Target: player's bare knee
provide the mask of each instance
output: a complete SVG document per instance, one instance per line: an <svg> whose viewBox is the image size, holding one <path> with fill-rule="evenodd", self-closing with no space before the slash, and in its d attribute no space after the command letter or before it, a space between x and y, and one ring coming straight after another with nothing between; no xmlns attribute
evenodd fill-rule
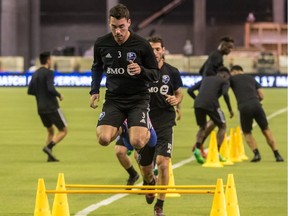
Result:
<svg viewBox="0 0 288 216"><path fill-rule="evenodd" d="M110 143L110 139L104 138L100 138L99 137L98 142L101 146L108 146Z"/></svg>

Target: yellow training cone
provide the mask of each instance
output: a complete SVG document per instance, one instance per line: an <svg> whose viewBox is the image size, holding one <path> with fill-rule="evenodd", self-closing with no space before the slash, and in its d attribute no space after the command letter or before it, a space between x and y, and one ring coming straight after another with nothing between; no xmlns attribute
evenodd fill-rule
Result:
<svg viewBox="0 0 288 216"><path fill-rule="evenodd" d="M52 212L52 216L70 216L69 207L67 198L67 194L63 193L56 193L55 196L53 204ZM64 177L64 175L63 173L59 173L58 178L56 189L58 191L65 191L66 189Z"/></svg>
<svg viewBox="0 0 288 216"><path fill-rule="evenodd" d="M227 215L230 216L240 216L240 214L238 202L236 191L236 187L235 186L233 174L228 174L228 178L226 188L225 194L226 202Z"/></svg>
<svg viewBox="0 0 288 216"><path fill-rule="evenodd" d="M243 142L241 129L240 126L237 126L236 131L237 142L239 151L240 157L242 160L248 160L248 156L245 153Z"/></svg>
<svg viewBox="0 0 288 216"><path fill-rule="evenodd" d="M223 180L221 179L217 179L216 189L215 190L212 206L210 213L210 216L229 216L227 215L226 206L225 197L224 193L223 184Z"/></svg>
<svg viewBox="0 0 288 216"><path fill-rule="evenodd" d="M212 131L210 136L210 140L209 144L208 153L205 163L201 166L206 167L223 167L223 165L219 160L219 155L217 146L216 133L215 131Z"/></svg>
<svg viewBox="0 0 288 216"><path fill-rule="evenodd" d="M236 136L236 134L234 128L231 128L230 131L230 137L229 141L230 151L230 159L234 162L241 162L242 160L240 156L239 147L237 143Z"/></svg>
<svg viewBox="0 0 288 216"><path fill-rule="evenodd" d="M231 159L230 156L230 147L227 140L227 136L225 133L224 139L221 145L220 151L221 155L227 160L224 162L222 162L222 164L227 165L232 165L234 164Z"/></svg>
<svg viewBox="0 0 288 216"><path fill-rule="evenodd" d="M171 158L169 161L169 181L168 186L175 186L175 182L173 172ZM178 193L168 193L167 192L166 197L179 197L182 196ZM167 191L174 191L177 189L173 188L175 189L168 188L170 189L167 189Z"/></svg>
<svg viewBox="0 0 288 216"><path fill-rule="evenodd" d="M36 196L36 201L35 205L34 216L51 216L50 207L49 209L49 204L47 196L46 191L44 180L45 179L40 178L39 180L38 178L38 186Z"/></svg>

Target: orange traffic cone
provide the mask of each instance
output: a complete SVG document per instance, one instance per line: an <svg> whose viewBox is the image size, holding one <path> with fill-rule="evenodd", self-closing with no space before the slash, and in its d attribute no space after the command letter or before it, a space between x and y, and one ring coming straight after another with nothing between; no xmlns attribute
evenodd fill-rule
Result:
<svg viewBox="0 0 288 216"><path fill-rule="evenodd" d="M45 182L44 184L44 179L40 178L39 180L38 178L38 186L36 196L36 201L35 205L34 216L51 216L51 214L49 206L48 198L46 193Z"/></svg>
<svg viewBox="0 0 288 216"><path fill-rule="evenodd" d="M241 129L240 126L237 126L236 129L236 141L238 146L240 157L243 160L248 160L248 156L245 153L243 142Z"/></svg>
<svg viewBox="0 0 288 216"><path fill-rule="evenodd" d="M206 167L223 167L223 165L219 160L219 155L217 146L216 133L215 131L212 131L210 136L210 140L209 144L208 153L205 163L201 166Z"/></svg>
<svg viewBox="0 0 288 216"><path fill-rule="evenodd" d="M225 195L226 201L226 205L227 215L230 216L240 216L240 214L238 202L236 191L236 187L235 186L233 174L228 174L228 178L226 188Z"/></svg>
<svg viewBox="0 0 288 216"><path fill-rule="evenodd" d="M168 186L175 186L175 182L173 172L171 158L169 161L169 181ZM182 196L178 193L168 193L167 192L166 197L179 197ZM168 188L170 189L167 189L167 191L173 191L177 190L174 188L174 189L172 188Z"/></svg>
<svg viewBox="0 0 288 216"><path fill-rule="evenodd" d="M57 194L56 192L54 199L52 211L52 216L70 216L69 207L67 198L67 194L63 193L63 194L61 193ZM66 189L64 177L64 175L63 173L59 173L58 178L56 189L58 191L65 191Z"/></svg>
<svg viewBox="0 0 288 216"><path fill-rule="evenodd" d="M216 189L215 190L212 206L210 213L210 216L227 216L226 206L225 195L224 196L223 180L221 179L217 179Z"/></svg>
<svg viewBox="0 0 288 216"><path fill-rule="evenodd" d="M224 162L222 162L222 164L227 165L232 165L234 164L230 157L230 147L227 140L227 136L225 133L224 139L221 145L220 150L221 155L227 160Z"/></svg>

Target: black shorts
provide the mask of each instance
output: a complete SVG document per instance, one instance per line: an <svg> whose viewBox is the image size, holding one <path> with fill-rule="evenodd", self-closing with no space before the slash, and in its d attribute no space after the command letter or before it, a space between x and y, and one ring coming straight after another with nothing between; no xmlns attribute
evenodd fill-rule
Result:
<svg viewBox="0 0 288 216"><path fill-rule="evenodd" d="M159 155L171 158L172 151L173 129L172 127L164 127L166 128L162 128L156 129L154 128L156 132L157 136L157 143L155 147L155 156Z"/></svg>
<svg viewBox="0 0 288 216"><path fill-rule="evenodd" d="M67 124L64 116L60 108L55 112L49 113L39 113L40 118L41 118L43 124L46 128L50 128L53 124L54 125L60 130L61 130L68 125Z"/></svg>
<svg viewBox="0 0 288 216"><path fill-rule="evenodd" d="M204 128L207 122L206 118L207 114L215 124L216 125L219 127L222 127L226 122L225 117L223 112L219 107L217 110L211 111L200 108L195 108L194 111L197 123L201 128Z"/></svg>
<svg viewBox="0 0 288 216"><path fill-rule="evenodd" d="M261 129L262 130L264 130L268 128L268 123L265 112L264 111L260 103L258 104L254 104L256 103L252 104L248 104L243 107L242 106L240 110L239 108L240 116L240 120L242 131L245 133L251 133L252 129L253 119L255 119L255 120Z"/></svg>
<svg viewBox="0 0 288 216"><path fill-rule="evenodd" d="M127 123L129 128L133 126L140 126L148 128L149 110L149 100L143 100L132 103L129 106L120 104L121 103L116 103L110 100L106 100L104 104L103 105L102 112L101 112L99 117L97 126L102 125L110 125L114 127L118 128L121 126L125 119L127 119Z"/></svg>

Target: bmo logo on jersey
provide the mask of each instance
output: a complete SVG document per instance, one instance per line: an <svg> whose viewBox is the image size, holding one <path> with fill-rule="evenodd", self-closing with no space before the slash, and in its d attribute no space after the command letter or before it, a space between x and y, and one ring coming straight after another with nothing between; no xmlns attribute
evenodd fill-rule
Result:
<svg viewBox="0 0 288 216"><path fill-rule="evenodd" d="M107 72L105 73L110 74L124 74L125 70L124 68L114 68L108 67L107 70Z"/></svg>
<svg viewBox="0 0 288 216"><path fill-rule="evenodd" d="M169 91L169 86L167 85L162 85L159 89L157 86L153 87L151 87L147 90L149 90L149 93L156 93L160 92L160 94L165 95L167 95Z"/></svg>

